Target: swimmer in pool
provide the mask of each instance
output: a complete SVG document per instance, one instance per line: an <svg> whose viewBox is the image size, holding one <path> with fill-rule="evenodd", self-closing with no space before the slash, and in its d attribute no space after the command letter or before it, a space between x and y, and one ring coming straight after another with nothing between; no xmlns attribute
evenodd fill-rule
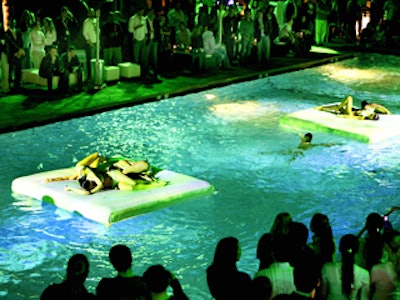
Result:
<svg viewBox="0 0 400 300"><path fill-rule="evenodd" d="M299 136L301 141L297 148L302 150L306 150L312 147L319 146L324 146L329 147L334 145L332 144L327 143L325 144L311 144L313 136L310 132L307 133L303 135L302 133L298 133Z"/></svg>
<svg viewBox="0 0 400 300"><path fill-rule="evenodd" d="M69 180L78 180L82 189L68 186L64 187L66 191L72 191L82 195L86 195L95 193L103 189L113 189L128 190L143 189L148 187L161 186L166 185L166 181L158 180L152 176L149 162L143 160L135 162L127 159L114 157L108 158L100 156L97 151L78 162L75 166L76 173L70 176L51 178L46 179L46 182Z"/></svg>
<svg viewBox="0 0 400 300"><path fill-rule="evenodd" d="M368 105L361 109L353 107L353 96L347 96L346 99L339 104L329 105L316 107L313 109L329 112L335 113L341 117L362 120L378 120L379 116L375 110L375 107Z"/></svg>

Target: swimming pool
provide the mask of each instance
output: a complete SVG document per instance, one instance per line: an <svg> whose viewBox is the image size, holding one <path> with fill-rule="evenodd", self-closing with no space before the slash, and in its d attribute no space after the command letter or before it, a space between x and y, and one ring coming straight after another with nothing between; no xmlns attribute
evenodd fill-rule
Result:
<svg viewBox="0 0 400 300"><path fill-rule="evenodd" d="M336 239L345 233L355 233L363 226L366 215L372 211L384 212L391 206L399 205L400 142L398 138L370 145L323 133L314 132L314 143L334 143L333 147L316 147L301 153L296 150L299 141L296 129L279 126L279 118L288 113L322 104L340 100L349 94L353 95L357 104L363 99L383 103L395 113L400 113L400 57L367 54L367 56L291 73L284 74L165 100L16 132L0 135L3 170L0 195L0 297L13 300L37 297L48 284L62 280L67 260L74 253L81 252L87 255L92 263L87 285L92 292L101 277L114 274L107 257L109 249L114 243L125 243L133 250L133 271L141 275L150 264L162 263L179 277L185 290L191 299L210 299L204 271L212 259L215 246L220 238L232 235L240 240L242 247L242 259L237 266L252 275L259 265L254 255L258 238L269 229L276 214L283 211L291 213L294 219L308 224L312 215L317 212L326 213L330 218ZM153 165L197 177L211 182L217 191L211 196L201 197L106 227L35 200L12 196L10 190L11 181L18 176L71 166L80 158L94 151L98 151L105 155L122 154L138 159L147 158ZM391 218L395 225L399 224L395 212Z"/></svg>

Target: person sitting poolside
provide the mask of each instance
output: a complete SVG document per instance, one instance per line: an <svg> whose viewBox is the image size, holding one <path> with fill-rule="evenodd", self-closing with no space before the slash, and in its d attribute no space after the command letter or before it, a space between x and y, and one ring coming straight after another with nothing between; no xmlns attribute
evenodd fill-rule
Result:
<svg viewBox="0 0 400 300"><path fill-rule="evenodd" d="M78 180L81 188L65 186L65 191L72 191L82 195L87 195L95 193L103 189L116 189L128 191L166 185L166 181L158 180L151 175L151 168L148 162L143 160L135 162L121 157L113 157L107 158L99 155L97 151L78 162L75 166L76 173L69 176L50 178L46 179L46 182L69 180Z"/></svg>
<svg viewBox="0 0 400 300"><path fill-rule="evenodd" d="M339 104L328 105L315 107L314 109L329 112L335 113L340 116L347 118L363 120L367 119L372 120L378 120L379 116L375 110L375 107L369 105L365 105L364 108L360 109L353 107L353 96L347 96L346 99Z"/></svg>

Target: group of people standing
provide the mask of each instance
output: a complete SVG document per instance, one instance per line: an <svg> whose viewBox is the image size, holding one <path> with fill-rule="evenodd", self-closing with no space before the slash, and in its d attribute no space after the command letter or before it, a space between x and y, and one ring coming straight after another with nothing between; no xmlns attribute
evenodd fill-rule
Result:
<svg viewBox="0 0 400 300"><path fill-rule="evenodd" d="M393 228L388 219L390 214L400 208L394 206L383 216L375 212L368 214L364 227L356 234L349 233L342 235L337 245L328 216L322 213L315 213L310 220L309 228L301 222L294 221L288 211L277 214L269 232L265 233L259 238L256 251L256 257L259 262L258 270L252 275L240 270L237 265L241 258L241 245L237 238L228 236L218 240L212 260L204 273L211 297L217 300L229 300L314 299L321 300L330 299L335 300L362 299L398 299L400 267L400 232ZM116 244L109 250L109 260L116 272L114 277L101 278L96 288L96 294L88 292L85 286L85 281L89 273L89 259L83 254L75 254L69 259L65 278L63 282L49 285L42 293L41 300L56 299L108 299L153 300L166 299L185 300L189 299L176 277L161 264L152 265L140 276L133 273L132 266L132 253L128 246L123 244ZM313 235L309 241L309 230Z"/></svg>
<svg viewBox="0 0 400 300"><path fill-rule="evenodd" d="M43 300L64 299L73 300L90 300L95 299L108 300L112 299L127 300L165 300L169 299L182 300L187 300L189 299L184 292L178 279L175 275L160 264L152 265L144 272L143 276L135 275L132 269L133 260L131 251L129 247L123 244L116 244L109 250L109 260L115 271L115 276L102 278L97 285L95 294L88 291L84 285L88 275L90 264L88 259L85 255L80 253L72 256L68 261L65 278L63 282L49 285L42 293L40 299ZM168 290L172 288L172 293Z"/></svg>
<svg viewBox="0 0 400 300"><path fill-rule="evenodd" d="M69 73L76 73L78 78L78 90L82 86L82 68L76 53L76 48L70 43L71 37L71 27L78 22L68 8L64 6L61 10L61 15L54 20L48 16L43 19L43 28L40 21L33 13L28 10L23 11L20 23L14 18L9 19L7 31L2 24L0 31L0 49L2 57L1 63L2 71L2 93L8 93L12 89L17 92L21 89L22 69L39 69L39 75L48 79L48 89L52 91L53 76L60 76L58 86L60 91L65 92L68 88Z"/></svg>
<svg viewBox="0 0 400 300"><path fill-rule="evenodd" d="M270 231L260 237L257 248L257 257L259 261L259 269L253 276L239 270L236 264L241 258L241 247L238 239L234 237L227 237L220 240L216 247L213 262L207 269L207 280L210 291L214 299L319 299L332 299L337 300L344 299L398 299L400 267L400 232L394 229L388 220L388 216L395 210L400 209L396 206L383 216L377 213L372 213L367 216L365 227L356 234L345 234L340 238L338 249L340 255L336 256L337 246L328 216L321 213L314 214L310 223L310 230L313 234L311 242L308 242L309 229L303 223L293 221L290 213L284 212L277 215Z"/></svg>

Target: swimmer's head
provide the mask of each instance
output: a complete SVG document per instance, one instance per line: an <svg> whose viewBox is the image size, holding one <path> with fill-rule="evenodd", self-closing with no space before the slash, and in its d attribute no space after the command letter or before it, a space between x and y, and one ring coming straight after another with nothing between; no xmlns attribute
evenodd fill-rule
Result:
<svg viewBox="0 0 400 300"><path fill-rule="evenodd" d="M361 103L361 106L363 110L369 103L367 101L363 100Z"/></svg>
<svg viewBox="0 0 400 300"><path fill-rule="evenodd" d="M312 141L312 137L313 137L311 133L306 133L304 136L304 142L311 142Z"/></svg>

